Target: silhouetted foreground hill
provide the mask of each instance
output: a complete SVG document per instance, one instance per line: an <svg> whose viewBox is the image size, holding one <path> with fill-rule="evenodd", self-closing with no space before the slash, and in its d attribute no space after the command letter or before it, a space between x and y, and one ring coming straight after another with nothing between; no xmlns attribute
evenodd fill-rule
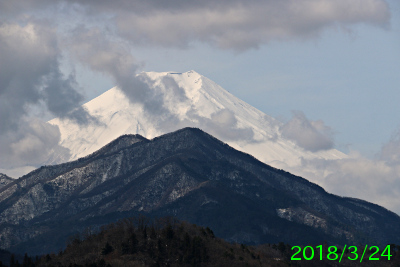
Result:
<svg viewBox="0 0 400 267"><path fill-rule="evenodd" d="M122 136L91 155L73 162L52 166L45 166L0 188L0 226L1 248L20 253L27 252L31 255L44 254L64 248L67 237L88 227L94 229L119 219L135 216L140 213L152 217L174 216L181 220L212 228L216 236L231 242L254 244L286 242L295 245L320 245L326 240L328 244L358 244L385 245L389 243L400 244L400 217L380 206L357 199L341 197L327 193L323 188L302 178L264 164L249 155L236 150L199 129L187 128L149 140L137 135Z"/></svg>
<svg viewBox="0 0 400 267"><path fill-rule="evenodd" d="M278 266L286 266L282 264L276 264L276 260L262 257L258 251L254 248L242 245L230 244L214 236L212 230L172 219L166 218L150 221L143 217L135 218L125 219L105 227L97 234L92 235L87 234L83 240L76 238L71 240L65 251L56 256L46 256L35 266L229 266L244 266L248 264L253 267L261 263L265 266L272 262ZM281 253L273 252L278 257Z"/></svg>
<svg viewBox="0 0 400 267"><path fill-rule="evenodd" d="M327 260L327 246L323 252L323 260L319 260L319 253L316 253L313 260L292 261L291 258L294 252L288 244L281 243L274 245L247 246L242 244L232 244L216 237L211 229L179 221L170 217L151 220L142 216L140 217L123 219L117 222L103 227L99 232L95 234L88 230L82 235L76 235L70 239L67 248L58 254L48 254L34 260L25 256L20 265L15 262L10 267L33 267L72 266L77 267L81 266L100 267L159 266L215 266L222 267L227 266L231 267L240 266L360 266L360 261L345 260L347 256L354 256L347 251L341 264L337 260L333 261ZM369 261L365 259L361 266L397 266L400 261L400 257L393 248L391 260Z"/></svg>

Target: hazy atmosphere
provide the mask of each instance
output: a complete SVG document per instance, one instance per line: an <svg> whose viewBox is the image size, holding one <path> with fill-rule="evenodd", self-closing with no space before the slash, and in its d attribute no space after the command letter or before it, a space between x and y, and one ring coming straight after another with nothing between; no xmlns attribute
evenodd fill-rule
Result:
<svg viewBox="0 0 400 267"><path fill-rule="evenodd" d="M324 187L328 192L365 199L400 213L400 77L399 73L400 51L400 3L396 0L300 0L278 1L273 0L189 1L184 0L156 1L47 1L10 1L0 0L0 172L18 178L11 169L41 165L54 150L66 150L59 145L60 133L58 127L47 123L52 117L68 118L82 125L99 122L80 105L117 85L131 102L142 105L149 116L164 116L163 97L153 94L144 82L134 75L144 71L172 71L183 72L194 70L214 81L234 95L267 114L283 122L280 133L305 150L313 152L335 148L349 155L346 159L304 161L302 167L318 169L323 176L303 177ZM222 111L210 119L209 126L221 131L218 121L236 123L235 117L228 111ZM175 97L186 97L172 84ZM229 133L247 135L246 131Z"/></svg>

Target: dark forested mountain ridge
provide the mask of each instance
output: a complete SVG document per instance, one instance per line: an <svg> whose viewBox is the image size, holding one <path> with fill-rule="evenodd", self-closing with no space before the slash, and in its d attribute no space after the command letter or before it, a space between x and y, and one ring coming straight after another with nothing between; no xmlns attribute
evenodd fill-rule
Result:
<svg viewBox="0 0 400 267"><path fill-rule="evenodd" d="M59 165L42 167L0 188L0 232L1 248L26 252L31 254L48 252L63 247L68 236L89 227L93 229L117 219L143 213L152 216L172 215L183 220L212 228L216 235L230 241L259 244L283 241L293 245L320 244L325 241L334 244L366 243L373 244L400 243L400 220L399 216L377 205L356 199L339 197L328 193L321 187L304 179L266 165L247 154L235 150L199 129L187 128L149 140L137 135L124 135L91 155L76 161Z"/></svg>

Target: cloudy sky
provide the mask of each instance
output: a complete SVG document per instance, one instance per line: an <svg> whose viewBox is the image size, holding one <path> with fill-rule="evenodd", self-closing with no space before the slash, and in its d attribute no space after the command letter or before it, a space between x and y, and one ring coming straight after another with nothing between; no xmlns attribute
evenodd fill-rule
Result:
<svg viewBox="0 0 400 267"><path fill-rule="evenodd" d="M235 95L264 112L290 125L300 122L316 129L329 130L329 140L314 139L353 156L351 161L331 163L311 163L336 173L323 184L334 192L361 197L375 188L376 197L369 198L400 213L400 203L391 204L393 198L400 198L400 63L400 2L396 0L225 0L215 1L161 0L137 1L73 0L65 1L43 0L28 1L16 0L0 0L0 170L12 164L40 164L54 148L58 150L59 130L44 121L56 117L67 117L83 124L94 120L80 105L116 85L135 84L135 100L154 107L145 86L131 76L142 71L175 71L184 72L192 69L213 80ZM353 187L343 188L342 184L351 179L355 183L364 183L366 190L354 193ZM320 148L320 143L306 143L310 149Z"/></svg>

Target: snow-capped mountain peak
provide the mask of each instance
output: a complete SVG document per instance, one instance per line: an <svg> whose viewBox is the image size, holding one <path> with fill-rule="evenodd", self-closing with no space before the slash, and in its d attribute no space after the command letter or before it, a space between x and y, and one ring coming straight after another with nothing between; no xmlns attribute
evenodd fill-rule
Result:
<svg viewBox="0 0 400 267"><path fill-rule="evenodd" d="M114 87L82 106L98 121L85 125L80 125L70 120L57 118L50 121L51 124L59 126L61 134L61 145L70 149L70 155L62 154L56 155L50 163L58 163L76 159L92 153L123 134L139 134L150 139L162 134L188 126L201 128L237 149L250 154L262 161L275 167L282 168L300 175L305 173L295 173L303 159L337 159L346 157L346 155L334 149L313 152L303 149L290 140L281 135L280 129L282 123L260 111L236 97L211 80L192 70L184 73L174 72L145 72L138 74L138 78L146 82L148 86L149 94L152 98L152 104L131 101L127 96L126 92ZM154 103L160 104L155 107Z"/></svg>

